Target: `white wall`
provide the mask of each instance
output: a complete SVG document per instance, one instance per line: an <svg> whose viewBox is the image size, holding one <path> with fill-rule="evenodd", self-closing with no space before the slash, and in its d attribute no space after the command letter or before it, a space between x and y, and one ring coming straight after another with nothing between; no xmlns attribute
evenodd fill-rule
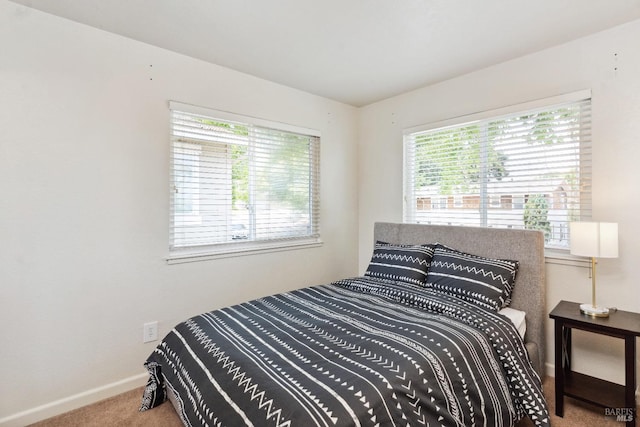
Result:
<svg viewBox="0 0 640 427"><path fill-rule="evenodd" d="M157 319L162 336L178 322L192 315L267 294L330 281L357 273L357 109L219 67L0 0L0 425L21 425L146 382L142 364L155 344L142 344L142 324ZM174 265L164 262L168 251L168 176L169 130L168 99L321 130L321 189L322 247Z"/></svg>
<svg viewBox="0 0 640 427"><path fill-rule="evenodd" d="M410 127L584 89L592 89L593 125L593 189L594 219L620 223L620 258L600 260L598 271L598 303L627 310L640 311L640 285L634 269L640 257L640 241L637 237L640 230L637 219L640 208L640 170L638 163L640 155L640 21L635 22L560 46L498 65L364 107L359 118L359 229L359 271L363 272L370 258L372 246L372 226L375 221L402 221L402 130ZM574 369L624 383L623 348L621 340L576 332L574 336ZM562 299L589 303L591 284L587 269L547 263L547 307L549 311ZM547 362L553 364L554 345L550 320L547 325Z"/></svg>

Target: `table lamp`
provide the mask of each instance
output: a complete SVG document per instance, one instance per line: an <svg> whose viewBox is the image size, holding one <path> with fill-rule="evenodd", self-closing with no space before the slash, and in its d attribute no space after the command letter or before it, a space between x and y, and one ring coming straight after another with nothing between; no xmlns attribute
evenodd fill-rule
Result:
<svg viewBox="0 0 640 427"><path fill-rule="evenodd" d="M609 317L609 309L605 307L598 307L596 303L596 258L614 258L618 257L618 223L596 222L570 222L570 253L573 255L591 257L592 297L592 304L580 304L580 311L587 315L597 317Z"/></svg>

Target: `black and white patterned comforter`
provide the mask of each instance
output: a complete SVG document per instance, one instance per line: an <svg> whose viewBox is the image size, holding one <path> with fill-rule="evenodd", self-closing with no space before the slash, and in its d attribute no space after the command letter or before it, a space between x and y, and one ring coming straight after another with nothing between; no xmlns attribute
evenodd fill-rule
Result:
<svg viewBox="0 0 640 427"><path fill-rule="evenodd" d="M141 410L153 407L165 400L165 393L172 393L184 425L239 426L498 426L513 425L522 417L529 416L536 425L549 425L549 417L539 378L531 366L522 340L508 319L493 312L476 308L466 302L424 288L367 277L360 277L263 298L196 316L176 326L144 363L151 375L144 394Z"/></svg>

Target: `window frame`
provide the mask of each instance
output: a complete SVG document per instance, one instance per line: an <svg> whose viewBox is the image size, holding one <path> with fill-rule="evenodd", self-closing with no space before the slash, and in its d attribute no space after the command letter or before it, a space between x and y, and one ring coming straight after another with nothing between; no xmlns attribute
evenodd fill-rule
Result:
<svg viewBox="0 0 640 427"><path fill-rule="evenodd" d="M591 90L582 90L569 93L476 113L409 128L403 131L403 222L409 222L416 217L417 207L412 205L414 197L426 197L415 192L410 180L410 169L408 163L410 158L408 145L410 139L423 132L442 130L448 127L455 128L461 128L481 122L488 122L501 119L510 116L515 117L519 114L523 115L542 109L552 109L563 104L574 103L589 100L589 107L592 111L592 99ZM592 172L590 169L586 175L588 190L580 193L581 207L586 206L580 212L580 220L590 220L592 213L592 197L591 192ZM549 256L563 257L569 254L568 245L564 248L553 246L549 246L545 245L545 253ZM592 147L592 132L590 132L585 145L580 145L580 151L589 149L589 166L592 161L590 154ZM483 203L481 193L477 193L486 212L490 210L491 199L487 193ZM511 207L524 202L512 196ZM582 172L585 164L581 159L579 168ZM484 226L475 224L469 224L469 226ZM480 218L487 213L480 213ZM478 209L482 212L482 206ZM480 224L484 221L480 220Z"/></svg>
<svg viewBox="0 0 640 427"><path fill-rule="evenodd" d="M169 253L166 259L169 264L199 261L267 252L290 250L321 246L323 242L320 235L320 156L321 134L318 130L296 126L284 123L227 112L173 101L169 101L169 147L170 151L169 180ZM207 244L175 247L172 235L175 225L176 210L177 206L173 202L176 190L174 179L175 166L173 154L176 144L185 144L184 151L195 151L193 147L187 147L191 142L180 141L174 133L174 111L201 116L224 122L230 122L239 123L250 128L259 128L301 135L314 139L309 154L310 180L309 191L310 205L309 212L311 233L305 236L251 240L229 240L219 243L211 242ZM254 167L250 160L250 170ZM249 215L252 222L253 211Z"/></svg>

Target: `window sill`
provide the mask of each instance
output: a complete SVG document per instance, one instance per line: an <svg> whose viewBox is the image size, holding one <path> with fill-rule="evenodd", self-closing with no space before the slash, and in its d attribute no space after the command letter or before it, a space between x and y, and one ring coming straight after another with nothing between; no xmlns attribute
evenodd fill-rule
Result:
<svg viewBox="0 0 640 427"><path fill-rule="evenodd" d="M239 245L235 244L227 245L217 248L208 248L204 250L197 250L189 249L181 250L170 253L166 260L169 265L212 260L226 258L275 252L304 249L323 246L323 242L318 238L298 241L270 242L255 242Z"/></svg>
<svg viewBox="0 0 640 427"><path fill-rule="evenodd" d="M589 258L579 257L572 255L567 251L550 249L545 249L545 263L548 264L561 265L579 267L586 268L590 268L591 264Z"/></svg>

